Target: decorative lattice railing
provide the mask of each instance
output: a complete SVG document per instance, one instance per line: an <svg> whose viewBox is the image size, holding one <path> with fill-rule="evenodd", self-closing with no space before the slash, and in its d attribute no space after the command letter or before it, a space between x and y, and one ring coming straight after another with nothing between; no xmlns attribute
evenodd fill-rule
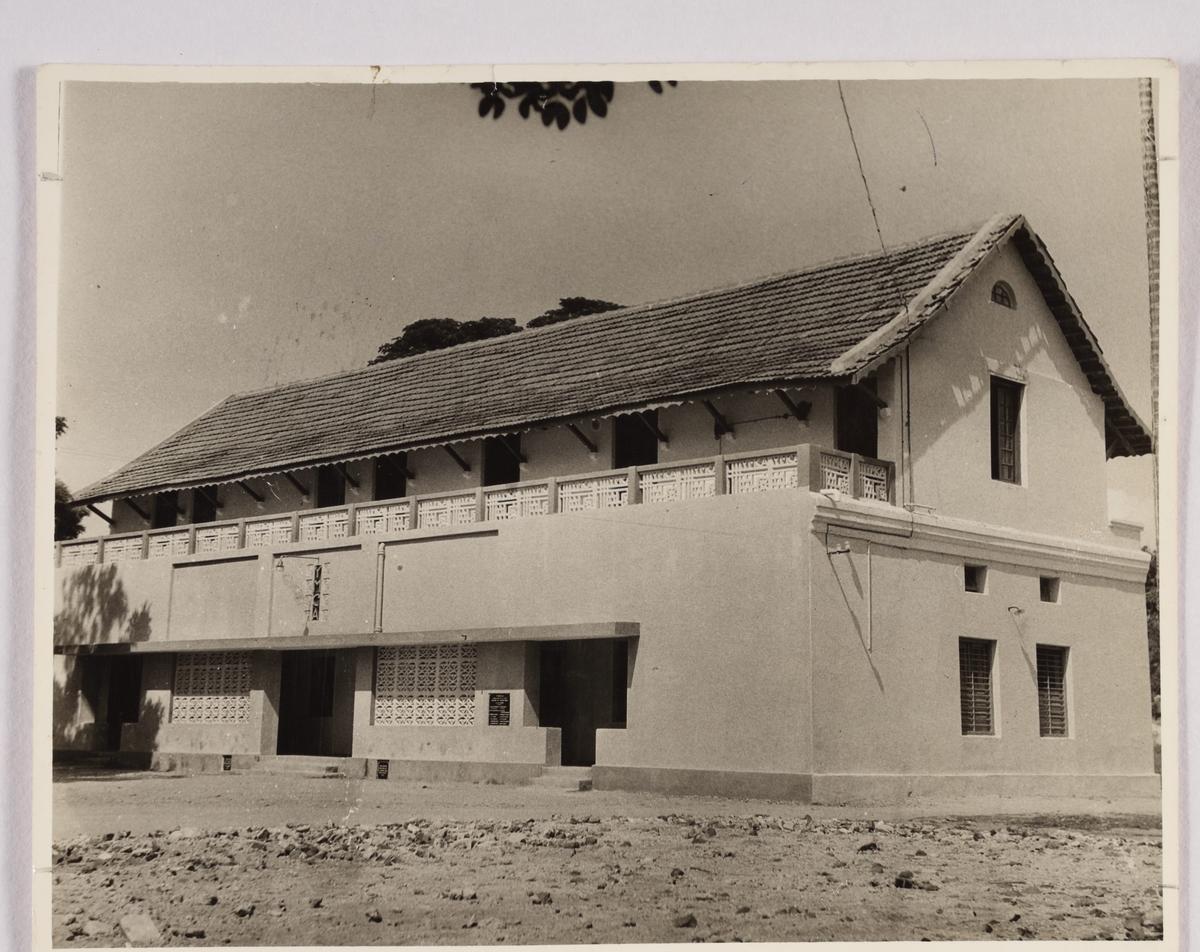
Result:
<svg viewBox="0 0 1200 952"><path fill-rule="evenodd" d="M619 508L635 504L672 504L715 497L807 487L815 491L835 491L855 498L886 503L892 501L895 477L892 463L836 450L803 446L561 478L234 521L59 543L59 565L66 566L193 555L215 555L239 549L258 550L296 543L319 544L359 536L391 535L419 529L446 529L484 521L497 522L549 515Z"/></svg>
<svg viewBox="0 0 1200 952"><path fill-rule="evenodd" d="M624 507L628 503L629 481L628 474L608 476L600 476L562 481L558 486L558 512L573 512Z"/></svg>
<svg viewBox="0 0 1200 952"><path fill-rule="evenodd" d="M410 528L409 518L412 511L412 504L408 501L378 505L361 506L356 509L355 531L357 535L373 535L403 532Z"/></svg>
<svg viewBox="0 0 1200 952"><path fill-rule="evenodd" d="M470 524L477 521L477 496L475 492L422 499L417 502L417 528L444 528Z"/></svg>
<svg viewBox="0 0 1200 952"><path fill-rule="evenodd" d="M550 492L548 484L531 485L485 491L485 519L490 520L508 520L530 516L545 515L549 513Z"/></svg>

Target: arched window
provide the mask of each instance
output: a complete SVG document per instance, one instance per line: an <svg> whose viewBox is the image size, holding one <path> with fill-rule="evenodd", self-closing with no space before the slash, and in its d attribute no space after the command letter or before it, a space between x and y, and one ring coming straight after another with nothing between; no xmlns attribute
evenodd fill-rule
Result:
<svg viewBox="0 0 1200 952"><path fill-rule="evenodd" d="M991 293L991 299L993 303L1012 309L1016 308L1015 297L1010 285L1003 281L999 281L994 284Z"/></svg>

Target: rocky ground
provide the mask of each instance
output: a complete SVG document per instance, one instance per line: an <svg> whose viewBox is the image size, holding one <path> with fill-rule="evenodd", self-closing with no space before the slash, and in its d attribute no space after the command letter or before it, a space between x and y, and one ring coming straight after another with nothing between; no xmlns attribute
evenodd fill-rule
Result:
<svg viewBox="0 0 1200 952"><path fill-rule="evenodd" d="M634 797L629 810L614 810L614 794L521 794L525 788L408 785L405 796L443 805L446 798L475 804L455 819L438 808L376 823L358 814L333 820L223 827L210 811L182 811L203 826L151 829L133 822L122 831L60 833L63 797L82 801L140 785L158 797L184 793L186 786L136 779L88 793L56 790L52 934L55 945L443 944L908 939L988 939L1156 938L1162 935L1161 842L1157 817L1147 815L918 817L887 821L798 806L692 798L680 801L689 812L647 812L671 804L670 798ZM387 781L355 796L360 807L389 792ZM490 797L502 818L483 818ZM520 817L522 796L531 801Z"/></svg>

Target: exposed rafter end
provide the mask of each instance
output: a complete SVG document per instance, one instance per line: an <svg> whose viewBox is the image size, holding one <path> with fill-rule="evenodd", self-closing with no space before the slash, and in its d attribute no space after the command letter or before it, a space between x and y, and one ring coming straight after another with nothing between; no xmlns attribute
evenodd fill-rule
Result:
<svg viewBox="0 0 1200 952"><path fill-rule="evenodd" d="M590 454L596 454L598 451L597 445L585 434L581 431L577 425L572 423L567 425L567 429L585 446Z"/></svg>
<svg viewBox="0 0 1200 952"><path fill-rule="evenodd" d="M794 418L801 422L807 422L812 406L811 402L807 401L794 401L783 389L776 389L774 392L790 413Z"/></svg>
<svg viewBox="0 0 1200 952"><path fill-rule="evenodd" d="M356 490L359 488L359 482L350 474L344 462L335 464L336 469L340 472L347 485Z"/></svg>
<svg viewBox="0 0 1200 952"><path fill-rule="evenodd" d="M108 525L113 525L114 521L111 517L107 515L94 505L89 503L85 506L91 513L99 517Z"/></svg>
<svg viewBox="0 0 1200 952"><path fill-rule="evenodd" d="M238 481L237 485L257 503L264 503L264 497L248 486L245 481Z"/></svg>
<svg viewBox="0 0 1200 952"><path fill-rule="evenodd" d="M710 400L703 400L702 404L712 416L714 420L714 435L716 439L720 439L724 435L734 436L734 428Z"/></svg>
<svg viewBox="0 0 1200 952"><path fill-rule="evenodd" d="M442 448L454 461L461 469L464 474L469 474L471 471L471 465L450 445L444 445Z"/></svg>

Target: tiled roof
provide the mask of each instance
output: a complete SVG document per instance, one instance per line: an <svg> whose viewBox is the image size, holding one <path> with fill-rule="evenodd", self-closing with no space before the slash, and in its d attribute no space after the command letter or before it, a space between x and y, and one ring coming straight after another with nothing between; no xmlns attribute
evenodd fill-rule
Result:
<svg viewBox="0 0 1200 952"><path fill-rule="evenodd" d="M663 302L618 310L316 379L231 396L129 464L77 494L79 502L232 481L330 461L351 459L516 430L548 421L614 413L725 388L846 376L896 343L877 339L878 346L847 365L847 353L893 328L898 313L931 315L981 259L1024 222L1015 215L992 219L983 229L927 239L918 243Z"/></svg>

